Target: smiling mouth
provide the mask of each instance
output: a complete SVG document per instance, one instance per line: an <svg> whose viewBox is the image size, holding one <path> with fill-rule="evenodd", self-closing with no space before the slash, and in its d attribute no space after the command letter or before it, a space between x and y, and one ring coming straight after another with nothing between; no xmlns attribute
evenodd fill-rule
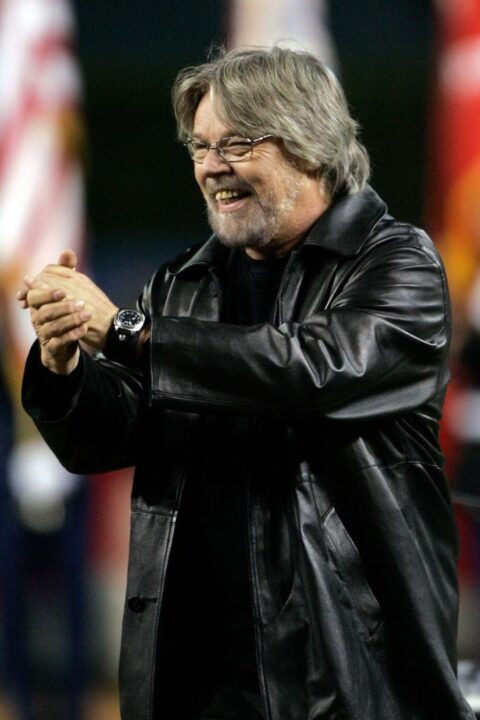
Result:
<svg viewBox="0 0 480 720"><path fill-rule="evenodd" d="M224 205L228 205L243 199L249 196L250 194L249 192L242 190L227 190L219 190L213 194L215 201Z"/></svg>

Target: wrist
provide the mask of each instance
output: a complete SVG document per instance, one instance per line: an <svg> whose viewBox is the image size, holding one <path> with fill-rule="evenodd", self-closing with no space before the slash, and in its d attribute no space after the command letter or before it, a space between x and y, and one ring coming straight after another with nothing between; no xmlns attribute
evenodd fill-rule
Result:
<svg viewBox="0 0 480 720"><path fill-rule="evenodd" d="M67 376L71 374L78 366L80 358L80 349L77 347L75 352L71 358L60 360L42 352L40 357L42 365L53 374Z"/></svg>
<svg viewBox="0 0 480 720"><path fill-rule="evenodd" d="M119 310L119 307L113 306L110 310L107 317L104 325L102 328L102 340L100 350L104 351L108 341L108 337L113 325L115 317Z"/></svg>
<svg viewBox="0 0 480 720"><path fill-rule="evenodd" d="M148 331L146 332L146 318L143 313L135 309L124 308L118 310L113 317L110 327L107 333L105 346L103 352L108 359L129 365L135 363L139 356L144 342L148 339Z"/></svg>

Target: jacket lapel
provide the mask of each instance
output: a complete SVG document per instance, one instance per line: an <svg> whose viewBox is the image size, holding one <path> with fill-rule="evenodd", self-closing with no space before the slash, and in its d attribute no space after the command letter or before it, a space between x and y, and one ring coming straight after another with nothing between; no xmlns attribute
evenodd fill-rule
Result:
<svg viewBox="0 0 480 720"><path fill-rule="evenodd" d="M377 223L387 212L387 207L384 202L371 187L367 186L362 192L339 196L321 216L308 233L301 247L318 247L345 256L354 256L360 251L367 238Z"/></svg>

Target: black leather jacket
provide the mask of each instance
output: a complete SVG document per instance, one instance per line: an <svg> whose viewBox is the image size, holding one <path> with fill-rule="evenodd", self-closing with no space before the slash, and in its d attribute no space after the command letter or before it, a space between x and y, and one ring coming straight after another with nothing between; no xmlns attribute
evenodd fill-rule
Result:
<svg viewBox="0 0 480 720"><path fill-rule="evenodd" d="M82 384L66 416L49 420L35 398L35 356L28 360L23 401L46 439L70 472L97 472L125 465L136 465L132 504L132 531L121 662L122 717L126 720L155 720L164 716L153 708L154 664L166 569L184 482L194 463L195 432L203 413L240 418L251 439L273 424L289 480L277 489L274 478L268 476L268 457L261 441L248 456L245 470L248 483L248 549L259 675L265 718L271 720L466 720L474 717L459 692L454 672L457 610L456 534L438 439L438 424L448 375L447 358L450 327L447 286L441 263L429 238L415 227L395 221L372 189L338 198L291 253L270 323L246 327L220 323L221 276L230 253L214 237L158 272L144 291L141 302L153 325L148 373L84 356ZM271 579L272 551L285 581L279 584Z"/></svg>

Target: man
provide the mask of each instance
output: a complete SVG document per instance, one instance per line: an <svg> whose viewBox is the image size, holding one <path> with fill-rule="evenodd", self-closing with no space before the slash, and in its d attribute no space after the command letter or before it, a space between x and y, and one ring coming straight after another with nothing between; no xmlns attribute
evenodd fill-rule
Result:
<svg viewBox="0 0 480 720"><path fill-rule="evenodd" d="M138 310L117 308L89 279L75 271L75 257L68 251L17 294L20 302L30 308L38 340L26 365L24 405L65 466L76 472L96 472L134 464L131 547L120 673L123 719L132 720L219 718L285 720L466 720L474 717L460 694L455 678L456 580L456 535L438 440L438 423L448 375L449 310L445 278L438 255L425 233L393 219L368 183L369 163L341 90L331 72L309 54L278 48L234 51L181 73L172 92L180 136L188 148L214 233L204 245L193 248L158 271L142 293ZM104 353L93 359L84 346Z"/></svg>

